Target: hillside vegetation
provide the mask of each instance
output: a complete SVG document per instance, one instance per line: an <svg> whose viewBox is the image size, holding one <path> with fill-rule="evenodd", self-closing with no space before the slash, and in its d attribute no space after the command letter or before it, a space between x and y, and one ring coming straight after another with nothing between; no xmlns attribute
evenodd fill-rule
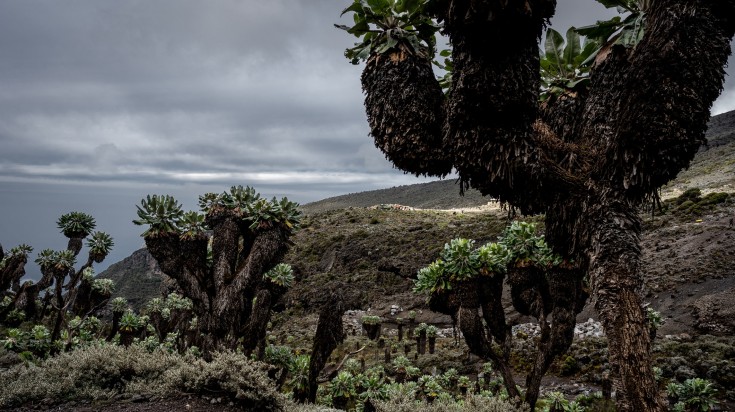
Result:
<svg viewBox="0 0 735 412"><path fill-rule="evenodd" d="M495 240L514 217L471 190L462 198L454 181L442 181L334 197L302 206L305 216L301 230L293 237L294 244L283 261L292 264L297 281L275 307L268 333L269 343L290 346L296 354L309 352L316 325L318 307L324 303L329 289L339 289L362 306L344 317L348 340L332 356L325 372L334 373L355 348L367 345L365 357L370 365L383 354L364 337L359 320L365 314L382 316L385 334L393 339L398 323L416 314L412 323L426 322L443 330L437 349L442 355L413 356L416 366L425 371L438 366L439 370L457 369L460 373L476 373L478 365L451 337L451 318L429 311L424 296L411 292L417 271L434 260L448 240L458 237L474 238L479 244ZM712 118L708 147L703 147L690 167L662 191L663 204L653 213L644 210L643 253L644 301L662 315L655 353L663 378L680 381L705 375L722 389L720 399L735 401L735 392L723 389L735 387L735 365L731 348L735 331L735 230L731 224L735 214L735 112ZM596 391L606 370L606 342L590 303L577 318L580 329L568 356L556 362L543 386L568 392L578 385ZM125 296L137 307L161 291L161 275L144 248L101 274L117 282L117 294ZM532 319L513 315L509 301L505 306L519 341L513 351L514 367L519 374L529 371L528 354L536 332L527 323ZM394 342L389 346L394 353L402 348Z"/></svg>

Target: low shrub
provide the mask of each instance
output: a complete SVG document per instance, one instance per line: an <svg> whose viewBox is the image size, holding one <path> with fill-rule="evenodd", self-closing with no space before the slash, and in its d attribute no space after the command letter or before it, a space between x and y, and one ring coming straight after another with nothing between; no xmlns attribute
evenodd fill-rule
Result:
<svg viewBox="0 0 735 412"><path fill-rule="evenodd" d="M283 397L276 392L274 383L267 378L267 365L251 361L242 355L230 353L215 353L211 362L188 355L184 356L160 350L151 352L137 345L125 348L116 345L98 344L65 353L43 361L38 364L17 365L0 374L0 408L7 408L41 401L55 403L71 401L109 401L122 395L140 394L145 396L165 398L183 393L196 394L218 395L246 408L265 411L283 411L284 403Z"/></svg>
<svg viewBox="0 0 735 412"><path fill-rule="evenodd" d="M457 402L451 399L440 398L431 403L423 401L417 401L412 397L410 393L394 393L390 400L375 403L376 412L414 412L418 410L425 412L528 412L527 406L516 407L511 402L495 397L487 397L473 394L468 396L461 402Z"/></svg>

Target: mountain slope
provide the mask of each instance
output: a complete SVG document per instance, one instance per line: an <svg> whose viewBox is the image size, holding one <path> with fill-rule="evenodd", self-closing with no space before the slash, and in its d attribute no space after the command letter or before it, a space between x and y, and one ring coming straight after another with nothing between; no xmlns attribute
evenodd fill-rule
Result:
<svg viewBox="0 0 735 412"><path fill-rule="evenodd" d="M476 207L486 204L490 199L482 196L478 191L471 189L465 191L464 196L460 196L460 188L456 180L444 180L433 182L395 187L391 188L343 195L329 198L300 206L306 214L330 210L342 209L350 207L368 207L383 204L396 204L424 209L443 209Z"/></svg>
<svg viewBox="0 0 735 412"><path fill-rule="evenodd" d="M287 296L287 302L308 310L327 285L346 282L359 293L366 307L385 308L395 303L405 307L421 307L423 298L412 295L410 278L420 268L432 261L447 240L461 236L483 241L494 239L507 222L507 213L498 210L480 214L476 213L363 209L377 204L399 204L424 209L461 209L486 204L488 199L471 190L462 198L454 181L441 181L334 197L302 206L307 216L303 229L294 238L295 245L285 260L295 266L300 281ZM729 279L735 279L732 267L735 233L728 226L730 218L735 215L735 208L731 202L693 213L669 213L646 221L643 243L647 292L654 307L670 311L672 321L666 326L671 332L690 331L702 322L694 318L694 299L700 302L716 289L729 290ZM665 197L672 197L693 186L701 187L704 193L720 190L733 192L735 180L735 111L713 118L708 136L710 147L703 148L687 170L663 190ZM124 296L137 305L160 290L160 275L154 261L141 249L127 259L110 267L102 276L115 279L119 286L116 294ZM712 312L714 303L708 308L700 308L698 313Z"/></svg>

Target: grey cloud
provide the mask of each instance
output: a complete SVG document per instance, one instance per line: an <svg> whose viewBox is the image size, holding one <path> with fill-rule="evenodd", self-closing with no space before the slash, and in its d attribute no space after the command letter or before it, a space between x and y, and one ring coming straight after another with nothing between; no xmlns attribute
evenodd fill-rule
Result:
<svg viewBox="0 0 735 412"><path fill-rule="evenodd" d="M395 170L369 139L360 86L361 67L350 65L341 53L357 39L333 27L332 23L349 23L349 17L338 16L349 0L156 0L7 0L0 2L0 191L0 240L6 248L24 241L40 248L64 247L53 223L61 213L79 209L96 215L101 229L111 232L118 244L110 261L118 260L143 244L132 224L136 202L147 193L172 193L192 209L197 195L209 191L222 191L234 184L249 184L268 195L286 196L304 202L339 194L425 181ZM559 32L613 15L591 0L560 0L552 24ZM715 106L715 112L735 109L735 85L729 80L726 93Z"/></svg>

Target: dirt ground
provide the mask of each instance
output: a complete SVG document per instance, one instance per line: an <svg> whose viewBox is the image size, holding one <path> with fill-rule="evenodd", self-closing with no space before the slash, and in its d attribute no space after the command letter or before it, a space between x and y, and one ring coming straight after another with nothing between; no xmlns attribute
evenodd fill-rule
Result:
<svg viewBox="0 0 735 412"><path fill-rule="evenodd" d="M89 412L164 412L174 411L195 412L226 412L243 411L240 408L224 404L214 403L210 400L194 397L188 397L184 395L180 398L160 400L152 400L141 398L137 398L109 403L102 403L94 404L87 402L77 402L51 406L49 405L32 405L21 408L16 408L11 410L22 412L39 411L39 410L50 411Z"/></svg>

